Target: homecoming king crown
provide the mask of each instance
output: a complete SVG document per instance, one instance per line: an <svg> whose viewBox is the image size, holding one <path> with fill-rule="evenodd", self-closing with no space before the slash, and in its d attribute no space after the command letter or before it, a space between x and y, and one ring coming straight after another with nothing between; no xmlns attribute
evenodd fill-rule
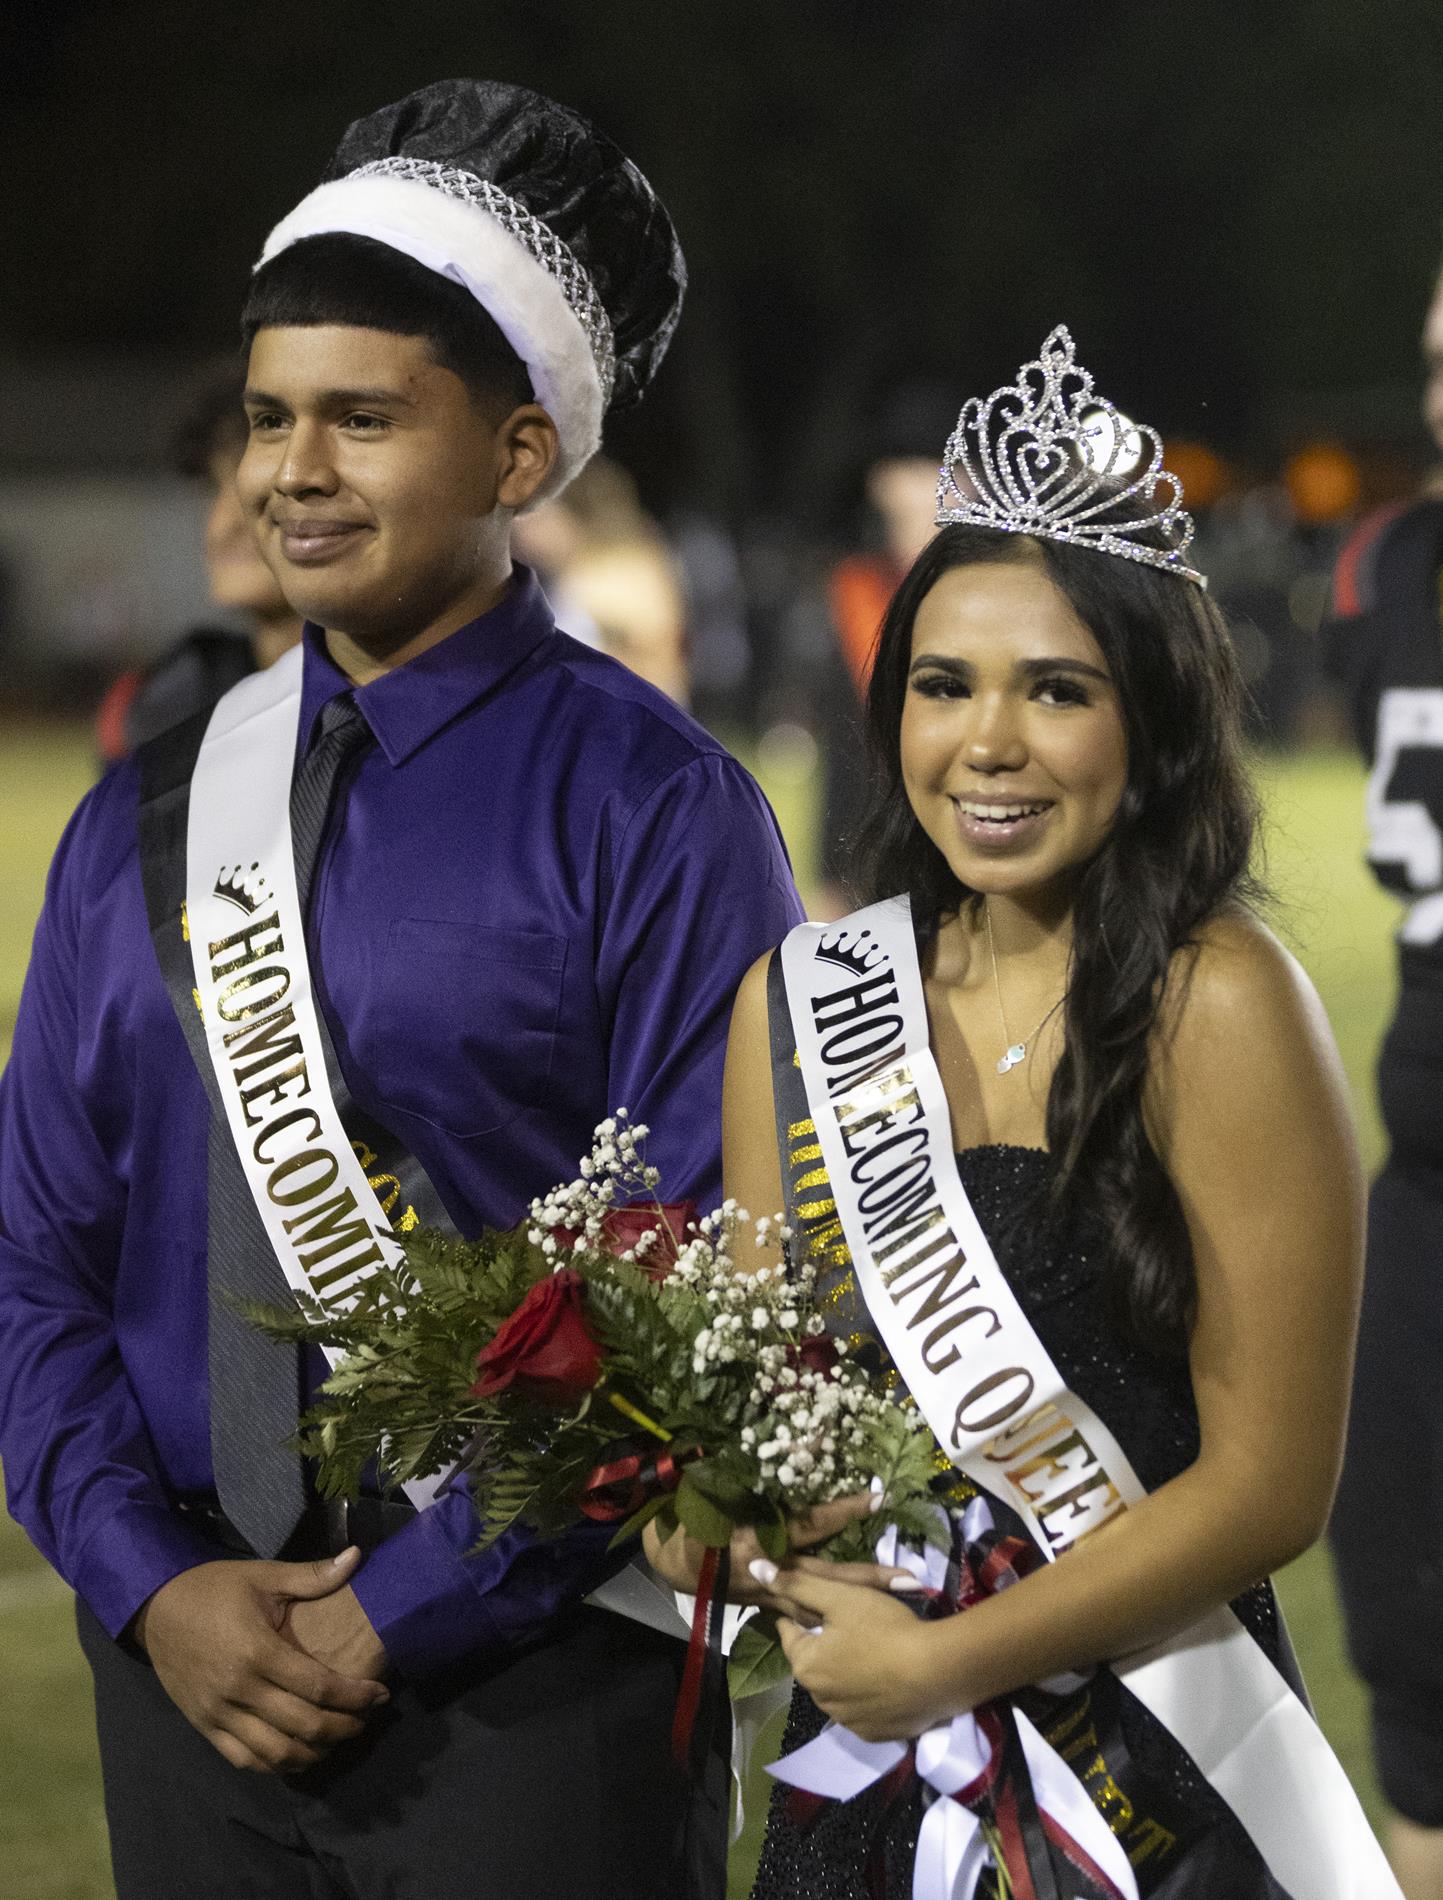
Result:
<svg viewBox="0 0 1443 1900"><path fill-rule="evenodd" d="M1016 382L965 403L946 447L938 484L936 524L969 523L1006 532L1047 538L1163 568L1205 587L1205 579L1183 559L1195 532L1191 517L1181 508L1182 484L1162 466L1162 443L1153 429L1130 422L1093 391L1093 377L1077 364L1071 334L1061 325L1048 334L1039 358L1022 365Z"/></svg>

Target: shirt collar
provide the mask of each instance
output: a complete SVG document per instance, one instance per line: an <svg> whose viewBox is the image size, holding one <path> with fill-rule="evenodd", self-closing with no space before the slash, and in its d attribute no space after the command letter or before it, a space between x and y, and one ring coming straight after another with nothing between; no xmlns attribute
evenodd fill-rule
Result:
<svg viewBox="0 0 1443 1900"><path fill-rule="evenodd" d="M492 609L402 666L356 689L327 653L323 630L309 621L304 628L303 678L298 741L301 757L309 749L321 709L338 694L351 690L388 762L397 766L457 716L499 685L555 627L551 609L533 572L518 564L504 598Z"/></svg>

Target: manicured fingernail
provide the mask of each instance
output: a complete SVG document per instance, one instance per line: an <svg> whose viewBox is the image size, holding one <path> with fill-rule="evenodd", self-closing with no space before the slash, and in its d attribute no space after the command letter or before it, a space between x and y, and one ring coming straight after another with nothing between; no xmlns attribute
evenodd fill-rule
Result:
<svg viewBox="0 0 1443 1900"><path fill-rule="evenodd" d="M868 1508L869 1514L875 1514L881 1510L885 1502L885 1491L879 1488L872 1496Z"/></svg>
<svg viewBox="0 0 1443 1900"><path fill-rule="evenodd" d="M756 1581L764 1586L769 1587L774 1584L779 1573L777 1565L764 1557L750 1561L748 1568L751 1575Z"/></svg>
<svg viewBox="0 0 1443 1900"><path fill-rule="evenodd" d="M897 1593L911 1593L924 1591L927 1587L923 1581L909 1574L904 1574L892 1578L887 1586L890 1591Z"/></svg>

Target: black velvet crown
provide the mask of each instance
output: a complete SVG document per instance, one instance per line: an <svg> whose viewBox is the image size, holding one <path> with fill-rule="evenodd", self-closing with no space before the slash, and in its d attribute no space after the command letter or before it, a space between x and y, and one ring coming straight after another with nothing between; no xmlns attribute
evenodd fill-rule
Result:
<svg viewBox="0 0 1443 1900"><path fill-rule="evenodd" d="M505 191L563 240L590 275L613 326L617 376L610 407L618 411L640 400L665 352L678 319L686 282L685 264L671 218L641 171L581 115L529 89L495 81L462 79L435 82L354 122L343 135L326 178L334 179L387 156L419 159L467 171Z"/></svg>

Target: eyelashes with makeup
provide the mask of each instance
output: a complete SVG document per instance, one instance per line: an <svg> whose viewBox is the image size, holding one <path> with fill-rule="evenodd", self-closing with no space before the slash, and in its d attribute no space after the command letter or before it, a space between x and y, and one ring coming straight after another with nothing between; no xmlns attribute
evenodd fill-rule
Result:
<svg viewBox="0 0 1443 1900"><path fill-rule="evenodd" d="M1062 706L1088 706L1093 702L1086 688L1078 681L1070 677L1054 676L1040 678L1032 683L1029 696L1046 704ZM910 683L912 690L924 697L935 699L964 699L970 697L970 688L953 674L934 673L914 676Z"/></svg>

